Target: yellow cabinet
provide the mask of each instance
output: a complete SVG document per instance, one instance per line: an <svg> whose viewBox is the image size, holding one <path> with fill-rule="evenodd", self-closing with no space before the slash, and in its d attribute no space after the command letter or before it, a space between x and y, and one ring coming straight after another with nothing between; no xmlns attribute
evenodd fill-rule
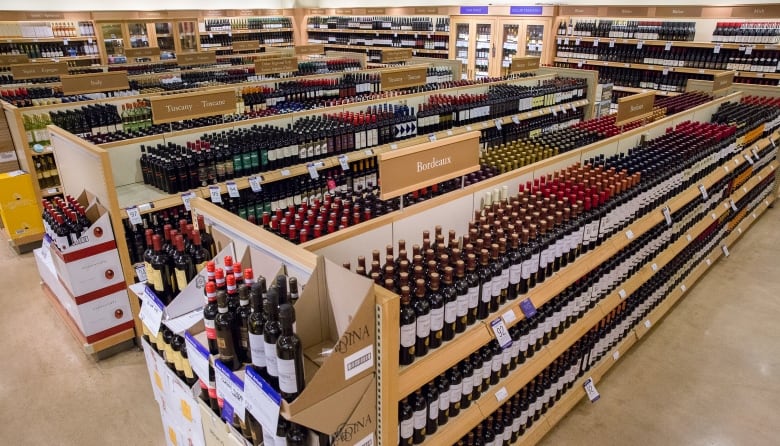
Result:
<svg viewBox="0 0 780 446"><path fill-rule="evenodd" d="M28 173L19 170L12 172L0 174L0 217L11 239L16 242L24 240L20 243L27 243L36 238L40 239L44 230L40 212L33 186L31 177Z"/></svg>

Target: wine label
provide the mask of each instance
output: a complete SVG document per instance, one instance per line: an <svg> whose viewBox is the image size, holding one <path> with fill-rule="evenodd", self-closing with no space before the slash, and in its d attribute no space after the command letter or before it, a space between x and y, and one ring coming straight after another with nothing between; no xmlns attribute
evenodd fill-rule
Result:
<svg viewBox="0 0 780 446"><path fill-rule="evenodd" d="M205 319L204 317L204 323L206 334L208 339L217 339L215 323L216 322L212 319Z"/></svg>
<svg viewBox="0 0 780 446"><path fill-rule="evenodd" d="M402 347L411 347L415 345L416 339L416 323L406 324L401 326L400 333L400 342Z"/></svg>
<svg viewBox="0 0 780 446"><path fill-rule="evenodd" d="M451 384L449 389L450 397L450 404L456 405L455 404L459 405L461 399L462 393L462 382L460 382L455 384Z"/></svg>
<svg viewBox="0 0 780 446"><path fill-rule="evenodd" d="M429 403L428 406L428 416L430 420L436 420L438 417L439 412L439 408L438 397L436 400Z"/></svg>
<svg viewBox="0 0 780 446"><path fill-rule="evenodd" d="M418 316L416 323L416 333L418 338L426 338L430 335L431 327L431 318L430 313L424 315Z"/></svg>
<svg viewBox="0 0 780 446"><path fill-rule="evenodd" d="M414 430L421 430L425 428L426 424L426 410L422 409L414 412L413 418L414 422Z"/></svg>
<svg viewBox="0 0 780 446"><path fill-rule="evenodd" d="M279 375L276 352L276 345L274 344L263 341L264 342L265 352L266 365L269 375L276 377L280 376Z"/></svg>
<svg viewBox="0 0 780 446"><path fill-rule="evenodd" d="M295 359L277 359L277 366L279 374L279 387L282 392L289 393L295 393L299 391L297 384L297 376L295 364Z"/></svg>
<svg viewBox="0 0 780 446"><path fill-rule="evenodd" d="M458 309L458 301L449 301L445 304L444 315L444 322L448 324L452 324L456 321ZM465 310L464 313L465 316Z"/></svg>
<svg viewBox="0 0 780 446"><path fill-rule="evenodd" d="M478 306L479 296L479 287L472 287L468 289L467 299L468 303L468 308L475 308Z"/></svg>
<svg viewBox="0 0 780 446"><path fill-rule="evenodd" d="M438 403L439 401L439 409L440 411L444 411L448 410L451 403L451 395L449 391L444 391L440 393Z"/></svg>
<svg viewBox="0 0 780 446"><path fill-rule="evenodd" d="M491 301L492 293L492 280L491 282L487 282L482 285L481 296L481 301L484 302L489 302Z"/></svg>
<svg viewBox="0 0 780 446"><path fill-rule="evenodd" d="M437 309L432 309L430 313L431 317L430 328L431 331L437 331L443 329L444 319L444 308L435 308Z"/></svg>
<svg viewBox="0 0 780 446"><path fill-rule="evenodd" d="M248 333L249 339L250 352L253 366L264 368L266 367L265 350L265 345L263 335L259 335Z"/></svg>
<svg viewBox="0 0 780 446"><path fill-rule="evenodd" d="M462 382L462 386L461 395L466 397L466 399L470 397L473 390L474 377L472 375L468 376L464 376Z"/></svg>
<svg viewBox="0 0 780 446"><path fill-rule="evenodd" d="M175 270L175 274L176 282L178 290L184 290L188 284L186 276L186 272L184 270L176 269Z"/></svg>
<svg viewBox="0 0 780 446"><path fill-rule="evenodd" d="M412 438L413 432L413 422L412 418L401 421L399 431L400 435L402 439L407 439Z"/></svg>

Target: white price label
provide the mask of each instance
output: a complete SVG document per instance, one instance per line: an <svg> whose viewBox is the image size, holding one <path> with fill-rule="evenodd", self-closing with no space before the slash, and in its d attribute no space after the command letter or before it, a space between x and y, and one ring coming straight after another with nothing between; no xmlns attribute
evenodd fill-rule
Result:
<svg viewBox="0 0 780 446"><path fill-rule="evenodd" d="M64 39L63 41L63 45L67 46L69 41L67 40L69 39Z"/></svg>
<svg viewBox="0 0 780 446"><path fill-rule="evenodd" d="M644 42L645 41L640 40L637 44L637 49L641 50L643 48Z"/></svg>
<svg viewBox="0 0 780 446"><path fill-rule="evenodd" d="M649 329L650 327L651 329L652 324L650 320L649 319L644 321L644 326Z"/></svg>
<svg viewBox="0 0 780 446"><path fill-rule="evenodd" d="M652 263L651 266L652 271L656 272L658 271L658 267L657 263Z"/></svg>
<svg viewBox="0 0 780 446"><path fill-rule="evenodd" d="M719 45L715 45L713 49L714 54L719 54L721 49L721 45L717 44Z"/></svg>
<svg viewBox="0 0 780 446"><path fill-rule="evenodd" d="M665 66L663 68L662 74L664 75L668 75L669 71L670 71L669 67Z"/></svg>
<svg viewBox="0 0 780 446"><path fill-rule="evenodd" d="M186 210L189 211L191 210L190 203L190 202L195 196L195 195L192 191L181 195L183 204Z"/></svg>
<svg viewBox="0 0 780 446"><path fill-rule="evenodd" d="M627 296L627 294L625 290L624 289L620 289L618 293L621 299L625 299Z"/></svg>
<svg viewBox="0 0 780 446"><path fill-rule="evenodd" d="M209 382L209 353L206 347L205 347L192 336L189 332L185 332L185 340L187 348L187 353L189 361L194 373L205 383Z"/></svg>
<svg viewBox="0 0 780 446"><path fill-rule="evenodd" d="M620 356L620 353L617 349L612 355L614 361L616 361L618 360Z"/></svg>
<svg viewBox="0 0 780 446"><path fill-rule="evenodd" d="M756 161L758 161L760 158L757 147L753 147L755 148L752 148L751 152Z"/></svg>
<svg viewBox="0 0 780 446"><path fill-rule="evenodd" d="M510 324L516 320L516 316L514 311L510 309L503 314L502 315L502 319L504 320L505 324Z"/></svg>
<svg viewBox="0 0 780 446"><path fill-rule="evenodd" d="M128 217L129 220L131 224L136 225L140 225L143 223L141 217L140 211L138 207L134 206L126 209Z"/></svg>
<svg viewBox="0 0 780 446"><path fill-rule="evenodd" d="M390 149L392 150L396 150L398 147L399 146L395 143L391 143L393 144L390 144Z"/></svg>
<svg viewBox="0 0 780 446"><path fill-rule="evenodd" d="M231 181L230 181L226 183L226 184L228 195L233 198L239 198L240 196L239 190L235 182Z"/></svg>
<svg viewBox="0 0 780 446"><path fill-rule="evenodd" d="M579 67L577 68L581 68L583 65L583 60L578 60L577 66Z"/></svg>
<svg viewBox="0 0 780 446"><path fill-rule="evenodd" d="M467 125L466 127L466 131L472 131L472 127L471 125Z"/></svg>
<svg viewBox="0 0 780 446"><path fill-rule="evenodd" d="M248 179L250 187L251 187L252 191L256 193L261 191L262 190L261 183L261 178L259 177L249 177Z"/></svg>
<svg viewBox="0 0 780 446"><path fill-rule="evenodd" d="M209 186L209 190L210 196L212 203L222 203L221 193L220 191L220 187L215 185L216 186Z"/></svg>
<svg viewBox="0 0 780 446"><path fill-rule="evenodd" d="M687 234L686 237L687 241L690 242L692 241L692 236L689 234Z"/></svg>
<svg viewBox="0 0 780 446"><path fill-rule="evenodd" d="M738 207L737 209L736 205L732 198L729 202L731 209L735 212L739 211L738 210Z"/></svg>
<svg viewBox="0 0 780 446"><path fill-rule="evenodd" d="M363 151L366 156L373 156L374 154L373 150L371 149L367 149Z"/></svg>
<svg viewBox="0 0 780 446"><path fill-rule="evenodd" d="M703 199L706 200L709 198L706 188L704 185L700 184L698 187Z"/></svg>
<svg viewBox="0 0 780 446"><path fill-rule="evenodd" d="M629 230L625 232L625 234L628 240L632 240L634 238L634 234L632 230Z"/></svg>
<svg viewBox="0 0 780 446"><path fill-rule="evenodd" d="M247 367L246 371L244 387L244 393L246 409L256 418L266 432L276 432L282 398L252 367Z"/></svg>
<svg viewBox="0 0 780 446"><path fill-rule="evenodd" d="M145 266L144 264L138 264L134 266L135 273L140 283L141 282L146 282L148 278L147 278Z"/></svg>
<svg viewBox="0 0 780 446"><path fill-rule="evenodd" d="M316 165L312 163L311 163L307 165L307 169L311 178L314 179L318 179L319 177L319 173L318 173Z"/></svg>
<svg viewBox="0 0 780 446"><path fill-rule="evenodd" d="M672 221L671 212L669 206L662 208L662 212L664 217L667 224L667 226L671 226L673 222Z"/></svg>
<svg viewBox="0 0 780 446"><path fill-rule="evenodd" d="M504 400L508 397L508 392L506 388L505 387L501 387L495 394L496 399L500 402Z"/></svg>
<svg viewBox="0 0 780 446"><path fill-rule="evenodd" d="M349 166L348 159L347 155L342 155L338 157L339 162L341 167L343 171L349 170Z"/></svg>
<svg viewBox="0 0 780 446"><path fill-rule="evenodd" d="M672 42L671 41L667 41L665 44L665 51L670 51L672 46Z"/></svg>
<svg viewBox="0 0 780 446"><path fill-rule="evenodd" d="M598 47L600 42L601 41L597 38L598 39L594 39L593 43L593 47Z"/></svg>
<svg viewBox="0 0 780 446"><path fill-rule="evenodd" d="M713 220L717 220L718 217L716 213L713 212L711 215L711 216Z"/></svg>
<svg viewBox="0 0 780 446"><path fill-rule="evenodd" d="M750 45L745 48L745 54L747 55L751 55L753 50L753 46L751 45Z"/></svg>
<svg viewBox="0 0 780 446"><path fill-rule="evenodd" d="M578 36L575 40L575 45L578 46L580 45L581 41L581 40Z"/></svg>
<svg viewBox="0 0 780 446"><path fill-rule="evenodd" d="M743 156L744 158L751 166L754 165L754 161L748 154L744 154Z"/></svg>
<svg viewBox="0 0 780 446"><path fill-rule="evenodd" d="M610 39L609 42L609 48L614 48L615 44L615 39Z"/></svg>
<svg viewBox="0 0 780 446"><path fill-rule="evenodd" d="M280 175L284 177L286 177L290 175L290 173L289 169L284 169L280 171Z"/></svg>
<svg viewBox="0 0 780 446"><path fill-rule="evenodd" d="M517 125L521 124L520 123L520 120L518 115L514 115L512 118L513 123Z"/></svg>
<svg viewBox="0 0 780 446"><path fill-rule="evenodd" d="M227 366L220 361L216 359L215 364L216 388L218 397L222 398L224 402L222 413L222 418L227 421L232 419L233 414L237 415L240 420L245 420L245 414L244 384Z"/></svg>
<svg viewBox="0 0 780 446"><path fill-rule="evenodd" d="M428 138L430 142L435 142L437 139L436 135L433 133L432 133L428 135Z"/></svg>
<svg viewBox="0 0 780 446"><path fill-rule="evenodd" d="M737 232L740 234L742 234L742 230L741 227L737 227Z"/></svg>
<svg viewBox="0 0 780 446"><path fill-rule="evenodd" d="M687 289L686 285L682 284L680 287L681 291L683 292L687 291Z"/></svg>
<svg viewBox="0 0 780 446"><path fill-rule="evenodd" d="M723 168L726 173L730 172L729 171L729 169L728 165L724 165Z"/></svg>
<svg viewBox="0 0 780 446"><path fill-rule="evenodd" d="M555 109L551 107L549 110L553 115L553 116L557 116L557 113Z"/></svg>
<svg viewBox="0 0 780 446"><path fill-rule="evenodd" d="M583 383L583 387L590 401L593 402L597 401L601 397L597 390L594 383L593 379L590 377Z"/></svg>
<svg viewBox="0 0 780 446"><path fill-rule="evenodd" d="M710 259L708 258L704 260L706 261L704 262L706 262L708 266L711 266L712 263Z"/></svg>
<svg viewBox="0 0 780 446"><path fill-rule="evenodd" d="M447 130L446 132L447 136L453 136L454 134L452 130Z"/></svg>
<svg viewBox="0 0 780 446"><path fill-rule="evenodd" d="M755 213L753 213L752 216L755 220L757 218L757 214Z"/></svg>
<svg viewBox="0 0 780 446"><path fill-rule="evenodd" d="M150 288L147 285L144 289L143 303L139 314L139 318L142 322L152 334L156 334L159 332L164 310L164 305Z"/></svg>
<svg viewBox="0 0 780 446"><path fill-rule="evenodd" d="M504 349L512 345L512 340L510 336L502 318L497 318L491 322L491 328L498 342L502 349Z"/></svg>
<svg viewBox="0 0 780 446"><path fill-rule="evenodd" d="M498 118L493 122L495 122L495 126L497 130L501 131L502 129L503 122L502 119Z"/></svg>

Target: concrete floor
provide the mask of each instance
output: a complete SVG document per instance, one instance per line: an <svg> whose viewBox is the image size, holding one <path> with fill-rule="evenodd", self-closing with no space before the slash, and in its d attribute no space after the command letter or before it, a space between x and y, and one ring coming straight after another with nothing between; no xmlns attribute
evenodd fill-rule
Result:
<svg viewBox="0 0 780 446"><path fill-rule="evenodd" d="M769 210L731 250L732 256L719 262L645 339L632 348L598 386L602 398L594 404L583 401L543 439L541 445L677 445L698 446L777 445L780 432L780 292L780 268L778 261L780 210ZM4 243L0 243L0 303L0 337L8 347L0 376L0 445L164 445L159 409L154 401L142 352L133 349L97 363L86 356L41 292L32 254L18 256Z"/></svg>

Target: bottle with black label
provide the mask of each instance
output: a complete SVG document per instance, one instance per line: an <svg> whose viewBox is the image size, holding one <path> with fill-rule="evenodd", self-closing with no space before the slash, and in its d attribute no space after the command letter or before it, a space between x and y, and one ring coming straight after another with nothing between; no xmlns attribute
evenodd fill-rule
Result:
<svg viewBox="0 0 780 446"><path fill-rule="evenodd" d="M293 332L293 324L295 321L295 312L292 304L284 304L279 307L279 319L281 326L281 334L276 344L277 364L279 376L279 385L282 397L291 402L304 390L305 382L303 363L302 345L298 336Z"/></svg>

